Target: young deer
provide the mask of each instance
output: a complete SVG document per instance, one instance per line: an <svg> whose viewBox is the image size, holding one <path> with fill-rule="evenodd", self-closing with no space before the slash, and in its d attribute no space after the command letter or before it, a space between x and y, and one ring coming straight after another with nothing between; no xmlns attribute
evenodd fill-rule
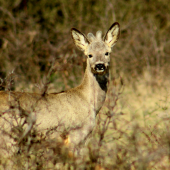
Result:
<svg viewBox="0 0 170 170"><path fill-rule="evenodd" d="M93 129L95 125L95 118L97 114L101 108L105 100L107 90L109 75L110 54L112 48L116 43L119 37L120 30L119 23L116 22L110 27L105 36L103 40L101 31L96 32L96 37L91 33L88 34L87 37L75 28L71 28L71 34L75 44L80 50L84 51L84 53L87 57L87 64L84 77L82 82L79 86L66 91L61 93L57 93L45 94L44 95L32 93L18 92L0 92L0 114L1 112L0 125L1 129L7 127L6 123L11 124L10 116L6 119L3 117L13 109L18 110L12 106L16 106L21 109L32 115L33 119L35 119L38 130L43 132L43 131L48 129L57 127L60 125L64 126L64 128L68 130L68 136L67 141L72 144L76 145L83 141ZM30 130L28 127L26 131Z"/></svg>

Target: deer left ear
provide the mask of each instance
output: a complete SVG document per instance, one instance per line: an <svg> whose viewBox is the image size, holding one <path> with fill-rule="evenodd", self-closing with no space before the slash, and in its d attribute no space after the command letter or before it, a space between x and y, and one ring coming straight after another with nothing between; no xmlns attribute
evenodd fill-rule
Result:
<svg viewBox="0 0 170 170"><path fill-rule="evenodd" d="M80 50L85 51L87 47L89 44L89 42L85 35L83 34L78 30L74 28L71 29L71 34L75 44Z"/></svg>
<svg viewBox="0 0 170 170"><path fill-rule="evenodd" d="M120 26L118 22L115 22L115 23L111 25L111 26L107 32L104 38L104 40L110 48L114 46L119 38L120 32Z"/></svg>

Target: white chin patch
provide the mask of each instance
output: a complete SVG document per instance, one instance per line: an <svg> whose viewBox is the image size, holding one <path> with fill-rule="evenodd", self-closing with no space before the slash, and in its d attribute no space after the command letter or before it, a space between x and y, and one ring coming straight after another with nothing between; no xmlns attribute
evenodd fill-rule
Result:
<svg viewBox="0 0 170 170"><path fill-rule="evenodd" d="M95 70L99 73L100 73L104 72L104 68L103 70Z"/></svg>

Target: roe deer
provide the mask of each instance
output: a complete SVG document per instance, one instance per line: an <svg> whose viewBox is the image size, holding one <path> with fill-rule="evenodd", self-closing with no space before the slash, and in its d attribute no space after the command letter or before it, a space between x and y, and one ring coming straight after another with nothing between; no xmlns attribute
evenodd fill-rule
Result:
<svg viewBox="0 0 170 170"><path fill-rule="evenodd" d="M119 23L115 22L109 29L102 40L102 32L98 31L95 36L91 33L88 34L87 37L75 28L71 28L71 34L75 44L80 50L82 50L87 57L87 64L83 80L81 84L76 87L61 93L40 94L21 92L13 92L9 91L5 92L1 91L0 94L0 108L1 118L0 120L1 136L5 135L2 129L7 127L6 123L10 124L10 116L4 117L6 114L7 116L12 109L18 110L12 106L17 105L21 109L35 116L31 116L35 119L38 131L42 131L62 125L67 129L69 129L67 141L72 144L76 145L83 141L93 129L95 125L95 118L97 114L101 108L105 100L107 90L109 75L110 54L112 48L116 43L119 37L120 32L120 28Z"/></svg>

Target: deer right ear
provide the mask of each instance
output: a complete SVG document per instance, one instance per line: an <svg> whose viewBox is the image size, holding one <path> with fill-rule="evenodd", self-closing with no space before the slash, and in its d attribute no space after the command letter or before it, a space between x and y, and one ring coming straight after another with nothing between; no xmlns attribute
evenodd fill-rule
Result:
<svg viewBox="0 0 170 170"><path fill-rule="evenodd" d="M89 44L89 42L85 35L84 36L81 32L74 28L71 29L71 34L74 42L75 44L80 50L85 51L87 47Z"/></svg>
<svg viewBox="0 0 170 170"><path fill-rule="evenodd" d="M119 23L116 22L113 24L112 25L107 32L104 38L104 40L111 49L116 43L119 38L120 32L120 27Z"/></svg>

